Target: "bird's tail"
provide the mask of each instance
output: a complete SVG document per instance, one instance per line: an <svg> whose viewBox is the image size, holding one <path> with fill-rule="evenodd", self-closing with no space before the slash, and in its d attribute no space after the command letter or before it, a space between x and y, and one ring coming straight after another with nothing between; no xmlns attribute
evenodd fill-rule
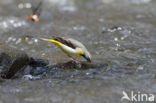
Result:
<svg viewBox="0 0 156 103"><path fill-rule="evenodd" d="M62 43L56 40L52 39L40 38L42 40L55 43L56 45L61 46L62 44Z"/></svg>

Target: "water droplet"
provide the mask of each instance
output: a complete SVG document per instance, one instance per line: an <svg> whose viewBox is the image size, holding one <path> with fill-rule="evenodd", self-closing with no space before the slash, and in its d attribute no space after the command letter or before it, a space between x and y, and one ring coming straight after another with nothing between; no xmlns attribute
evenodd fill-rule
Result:
<svg viewBox="0 0 156 103"><path fill-rule="evenodd" d="M121 40L124 40L124 37L121 37Z"/></svg>
<svg viewBox="0 0 156 103"><path fill-rule="evenodd" d="M16 21L13 20L8 21L12 24Z"/></svg>
<svg viewBox="0 0 156 103"><path fill-rule="evenodd" d="M116 46L119 47L121 46L117 43Z"/></svg>
<svg viewBox="0 0 156 103"><path fill-rule="evenodd" d="M28 41L30 39L27 37L25 37L25 41Z"/></svg>
<svg viewBox="0 0 156 103"><path fill-rule="evenodd" d="M20 37L16 42L15 44L17 44L21 43L22 39Z"/></svg>
<svg viewBox="0 0 156 103"><path fill-rule="evenodd" d="M87 72L86 75L89 75L91 73Z"/></svg>
<svg viewBox="0 0 156 103"><path fill-rule="evenodd" d="M23 51L24 51L24 48L19 49Z"/></svg>
<svg viewBox="0 0 156 103"><path fill-rule="evenodd" d="M5 42L8 43L12 40L12 37L8 37L8 40Z"/></svg>
<svg viewBox="0 0 156 103"><path fill-rule="evenodd" d="M108 4L113 2L115 0L102 0L102 2Z"/></svg>
<svg viewBox="0 0 156 103"><path fill-rule="evenodd" d="M145 68L142 66L137 67L138 70L143 70Z"/></svg>
<svg viewBox="0 0 156 103"><path fill-rule="evenodd" d="M117 30L122 30L122 28L120 27L118 27Z"/></svg>
<svg viewBox="0 0 156 103"><path fill-rule="evenodd" d="M34 39L34 42L37 43L38 41L38 39Z"/></svg>
<svg viewBox="0 0 156 103"><path fill-rule="evenodd" d="M29 41L28 43L29 45L33 44L33 41Z"/></svg>
<svg viewBox="0 0 156 103"><path fill-rule="evenodd" d="M23 25L21 23L17 23L17 27L21 27Z"/></svg>
<svg viewBox="0 0 156 103"><path fill-rule="evenodd" d="M12 38L12 41L15 42L16 40L16 38Z"/></svg>
<svg viewBox="0 0 156 103"><path fill-rule="evenodd" d="M40 54L43 56L45 56L45 53Z"/></svg>
<svg viewBox="0 0 156 103"><path fill-rule="evenodd" d="M13 25L16 29L17 25L15 22Z"/></svg>
<svg viewBox="0 0 156 103"><path fill-rule="evenodd" d="M118 38L116 37L113 39L116 41L118 41Z"/></svg>
<svg viewBox="0 0 156 103"><path fill-rule="evenodd" d="M25 8L24 7L23 3L19 3L21 4L18 4L18 8L21 9Z"/></svg>
<svg viewBox="0 0 156 103"><path fill-rule="evenodd" d="M6 22L4 22L6 21L2 22L4 28L7 28L8 26Z"/></svg>
<svg viewBox="0 0 156 103"><path fill-rule="evenodd" d="M68 5L69 6L65 6L62 8L60 8L64 11L68 11L72 12L76 11L76 7Z"/></svg>
<svg viewBox="0 0 156 103"><path fill-rule="evenodd" d="M102 18L99 19L100 22L104 22L104 19Z"/></svg>
<svg viewBox="0 0 156 103"><path fill-rule="evenodd" d="M33 6L29 3L25 3L25 7L27 8L31 8Z"/></svg>
<svg viewBox="0 0 156 103"><path fill-rule="evenodd" d="M27 80L29 80L33 78L32 75L24 75L22 78L22 79Z"/></svg>

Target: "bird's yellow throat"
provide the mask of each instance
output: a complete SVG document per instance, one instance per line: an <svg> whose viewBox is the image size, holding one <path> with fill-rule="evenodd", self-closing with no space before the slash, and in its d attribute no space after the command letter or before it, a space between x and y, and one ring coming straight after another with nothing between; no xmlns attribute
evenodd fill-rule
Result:
<svg viewBox="0 0 156 103"><path fill-rule="evenodd" d="M81 48L78 48L76 54L80 55L84 53L83 52Z"/></svg>

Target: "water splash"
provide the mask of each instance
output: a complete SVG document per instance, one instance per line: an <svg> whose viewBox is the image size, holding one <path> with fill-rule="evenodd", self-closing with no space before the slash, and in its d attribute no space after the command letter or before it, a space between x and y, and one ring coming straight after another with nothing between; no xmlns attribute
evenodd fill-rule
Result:
<svg viewBox="0 0 156 103"><path fill-rule="evenodd" d="M13 17L9 18L11 17L7 18L0 18L0 31L6 31L16 28L21 27L26 25L28 24L24 21Z"/></svg>
<svg viewBox="0 0 156 103"><path fill-rule="evenodd" d="M32 7L32 4L30 3L19 3L18 6L19 9L29 8L28 9Z"/></svg>

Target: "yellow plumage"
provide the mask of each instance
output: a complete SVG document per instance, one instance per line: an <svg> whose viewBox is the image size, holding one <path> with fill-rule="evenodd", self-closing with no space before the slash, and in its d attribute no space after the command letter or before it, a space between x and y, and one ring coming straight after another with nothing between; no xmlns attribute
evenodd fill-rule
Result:
<svg viewBox="0 0 156 103"><path fill-rule="evenodd" d="M91 55L90 54L84 46L83 44L73 39L70 41L70 42L73 47L74 42L77 46L75 46L75 48L70 47L70 45L67 45L57 40L53 39L40 38L40 39L45 41L52 42L55 44L64 52L70 57L72 57L70 56L74 54L75 55L80 55L84 57L86 60L87 58L87 61L91 62L91 61L90 58L91 60ZM60 39L64 40L66 39L62 38Z"/></svg>
<svg viewBox="0 0 156 103"><path fill-rule="evenodd" d="M52 42L54 43L62 49L65 53L70 54L81 55L83 52L81 48L79 48L73 49L67 46L56 40L52 39L39 38L42 40Z"/></svg>

